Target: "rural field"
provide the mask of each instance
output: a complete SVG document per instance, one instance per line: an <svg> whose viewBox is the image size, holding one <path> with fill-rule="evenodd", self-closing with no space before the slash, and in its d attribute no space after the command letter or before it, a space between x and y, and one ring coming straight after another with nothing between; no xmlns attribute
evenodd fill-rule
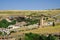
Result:
<svg viewBox="0 0 60 40"><path fill-rule="evenodd" d="M6 28L9 27L9 24L11 24L11 25L15 25L15 24L21 25L21 23L20 22L26 22L28 26L29 27L33 29L28 29L26 25L21 26L21 28L17 28L12 30L13 32L9 34L10 37L14 37L17 38L19 35L20 37L23 36L23 38L26 33L34 33L34 34L39 34L40 35L40 34L44 34L45 35L46 34L47 35L47 34L60 35L60 21L59 20L60 20L60 10L5 10L3 11L3 10L0 10L0 19L5 17L5 19L3 21L0 22L0 24L3 24L3 25L0 25L0 26L4 26L3 28L6 27ZM34 24L37 24L38 23L38 24L41 23L41 25L42 25L42 22L44 23L45 22L45 23L52 22L56 23L56 25L54 24L49 26L47 25L47 26L45 26L44 27L42 26L38 28L38 25L37 28L33 28L34 26L29 26ZM12 17L15 17L16 16L17 18L19 18L18 20L15 21L12 21L12 23L10 23L7 21L5 20L6 18L8 19L7 16L10 17L12 16ZM43 21L41 22L41 19L39 19L44 17L41 17L42 14L43 14L43 16L44 16L45 20L44 19L42 19ZM27 19L20 19L21 17L24 17L27 16L28 17ZM18 30L15 32L13 30ZM19 18L19 16L22 16ZM6 25L4 24L6 22ZM20 26L17 26L17 27L20 27ZM19 20L21 21L19 22ZM30 19L31 16L31 19ZM20 23L20 24L17 23ZM26 29L25 26L26 26ZM12 27L14 27L12 26ZM22 35L20 36L20 35ZM13 19L14 20L14 19ZM47 20L46 20L47 19ZM22 21L23 20L23 21ZM49 21L50 20L50 21ZM58 20L58 21L57 20ZM17 21L18 21L18 22ZM5 26L4 26L5 25ZM55 26L54 25L55 25ZM10 31L11 32L11 31Z"/></svg>
<svg viewBox="0 0 60 40"><path fill-rule="evenodd" d="M59 35L60 33L60 25L53 27L52 26L41 28L30 30L25 31L27 30L25 30L20 32L13 33L9 36L15 36L21 34L28 33L32 32L30 33L42 34L55 34ZM24 29L26 28L22 28L22 30ZM17 28L17 30L18 30L18 29Z"/></svg>
<svg viewBox="0 0 60 40"><path fill-rule="evenodd" d="M53 16L52 17L56 15L60 15L60 10L3 10L5 11L1 10L0 11L0 16L29 16L27 15L32 16L40 16L42 14L49 16ZM60 16L55 17L58 18L60 18Z"/></svg>
<svg viewBox="0 0 60 40"><path fill-rule="evenodd" d="M36 13L35 14L37 15L42 14L51 15L55 15L60 13L60 10L0 10L0 14L3 15L28 15Z"/></svg>
<svg viewBox="0 0 60 40"><path fill-rule="evenodd" d="M24 15L29 15L34 16L32 15L37 16L38 16L42 14L44 14L48 16L52 16L59 15L60 14L60 10L3 10L5 11L1 10L0 11L0 16L23 16L21 15L26 16ZM60 34L60 26L55 26L57 27L48 27L40 28L32 30L32 32L37 33L55 33L59 32ZM55 17L59 19L60 19L60 16ZM26 32L28 32L27 30ZM29 30L29 32L30 32L30 31Z"/></svg>

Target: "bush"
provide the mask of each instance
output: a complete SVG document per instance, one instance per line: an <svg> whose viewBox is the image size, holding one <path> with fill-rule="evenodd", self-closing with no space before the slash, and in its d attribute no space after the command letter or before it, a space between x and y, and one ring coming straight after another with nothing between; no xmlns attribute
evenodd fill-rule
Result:
<svg viewBox="0 0 60 40"><path fill-rule="evenodd" d="M8 24L12 25L16 24L16 20L11 20L13 21Z"/></svg>
<svg viewBox="0 0 60 40"><path fill-rule="evenodd" d="M25 26L32 25L38 23L38 19L34 19L34 20L27 18L29 19L25 19L25 20L28 24Z"/></svg>
<svg viewBox="0 0 60 40"><path fill-rule="evenodd" d="M12 31L9 33L15 33L17 31Z"/></svg>
<svg viewBox="0 0 60 40"><path fill-rule="evenodd" d="M47 38L47 40L57 40L59 39L55 36L50 34L49 35Z"/></svg>
<svg viewBox="0 0 60 40"><path fill-rule="evenodd" d="M39 40L47 40L47 37L43 35L40 35L39 38Z"/></svg>
<svg viewBox="0 0 60 40"><path fill-rule="evenodd" d="M30 34L25 34L25 40L39 40L39 35L38 34L28 33Z"/></svg>
<svg viewBox="0 0 60 40"><path fill-rule="evenodd" d="M9 26L9 22L6 20L4 19L0 21L0 28L7 28Z"/></svg>
<svg viewBox="0 0 60 40"><path fill-rule="evenodd" d="M2 35L2 32L0 32L0 35Z"/></svg>
<svg viewBox="0 0 60 40"><path fill-rule="evenodd" d="M48 38L47 36L35 34L31 33L27 33L26 35L25 33L25 40L58 40L58 38L57 37L50 34L49 34Z"/></svg>
<svg viewBox="0 0 60 40"><path fill-rule="evenodd" d="M0 21L0 28L6 28L10 25L16 24L16 20L14 20L11 22L9 22L5 19L4 19Z"/></svg>

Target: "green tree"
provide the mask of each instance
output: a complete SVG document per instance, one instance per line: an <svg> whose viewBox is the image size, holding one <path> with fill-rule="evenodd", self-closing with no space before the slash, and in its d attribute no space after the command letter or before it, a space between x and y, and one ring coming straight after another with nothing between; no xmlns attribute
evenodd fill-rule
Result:
<svg viewBox="0 0 60 40"><path fill-rule="evenodd" d="M12 20L12 22L10 22L10 25L12 25L16 24L16 20Z"/></svg>
<svg viewBox="0 0 60 40"><path fill-rule="evenodd" d="M25 40L58 40L58 38L57 37L50 34L49 35L48 37L44 35L40 35L31 33L27 33L26 35L25 33Z"/></svg>
<svg viewBox="0 0 60 40"><path fill-rule="evenodd" d="M4 19L0 21L0 28L7 28L9 26L9 22L6 20Z"/></svg>
<svg viewBox="0 0 60 40"><path fill-rule="evenodd" d="M25 34L25 40L39 40L39 35L38 34L28 33L30 34Z"/></svg>
<svg viewBox="0 0 60 40"><path fill-rule="evenodd" d="M12 25L16 24L16 20L14 20L11 22L9 22L5 19L4 19L0 21L0 28L6 28L10 25Z"/></svg>
<svg viewBox="0 0 60 40"><path fill-rule="evenodd" d="M40 35L39 40L47 40L47 37L43 35Z"/></svg>
<svg viewBox="0 0 60 40"><path fill-rule="evenodd" d="M57 37L50 34L49 35L47 38L47 40L58 40L58 38Z"/></svg>

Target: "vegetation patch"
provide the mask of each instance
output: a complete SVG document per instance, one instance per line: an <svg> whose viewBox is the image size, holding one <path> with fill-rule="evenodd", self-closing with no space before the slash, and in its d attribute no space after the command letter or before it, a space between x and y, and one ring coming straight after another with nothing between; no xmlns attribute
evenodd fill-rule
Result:
<svg viewBox="0 0 60 40"><path fill-rule="evenodd" d="M9 22L5 19L4 19L0 21L0 28L6 28L10 25L12 25L16 23L16 21L14 20L11 22Z"/></svg>
<svg viewBox="0 0 60 40"><path fill-rule="evenodd" d="M26 35L25 33L25 40L59 40L57 37L51 34L47 35L49 36L44 35L40 35L31 33L27 33Z"/></svg>

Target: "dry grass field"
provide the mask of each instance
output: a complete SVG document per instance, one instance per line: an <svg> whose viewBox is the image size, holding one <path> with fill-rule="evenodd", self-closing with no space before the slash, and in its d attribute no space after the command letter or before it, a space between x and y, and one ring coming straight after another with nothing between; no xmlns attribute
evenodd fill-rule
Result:
<svg viewBox="0 0 60 40"><path fill-rule="evenodd" d="M50 26L50 27L39 28L31 30L27 30L26 32L26 30L19 32L13 33L12 32L10 36L14 36L23 34L24 33L28 33L32 32L30 33L42 34L59 34L60 32L60 25L54 27ZM17 30L18 30L18 29L17 28Z"/></svg>
<svg viewBox="0 0 60 40"><path fill-rule="evenodd" d="M42 14L40 13L48 15L53 15L60 14L60 10L0 10L0 15L29 15L35 13L38 15Z"/></svg>

